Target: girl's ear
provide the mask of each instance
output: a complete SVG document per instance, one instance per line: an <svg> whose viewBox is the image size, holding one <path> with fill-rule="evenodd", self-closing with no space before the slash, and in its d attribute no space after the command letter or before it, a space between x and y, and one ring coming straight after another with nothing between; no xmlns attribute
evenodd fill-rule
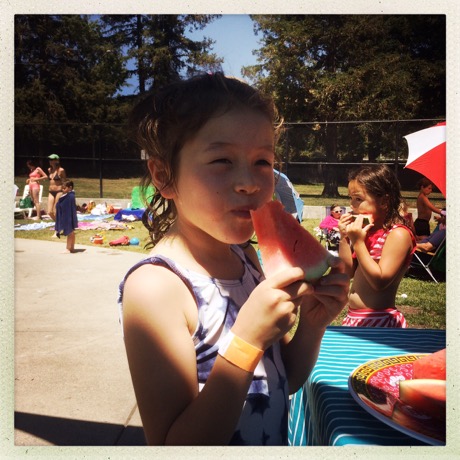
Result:
<svg viewBox="0 0 460 460"><path fill-rule="evenodd" d="M175 197L175 192L174 185L170 182L169 175L166 170L163 164L160 160L149 159L147 164L152 180L152 182L155 187L165 199L171 199Z"/></svg>
<svg viewBox="0 0 460 460"><path fill-rule="evenodd" d="M385 195L379 198L378 203L381 208L382 209L386 212L388 212L389 206L389 199L390 199L388 194L385 194Z"/></svg>

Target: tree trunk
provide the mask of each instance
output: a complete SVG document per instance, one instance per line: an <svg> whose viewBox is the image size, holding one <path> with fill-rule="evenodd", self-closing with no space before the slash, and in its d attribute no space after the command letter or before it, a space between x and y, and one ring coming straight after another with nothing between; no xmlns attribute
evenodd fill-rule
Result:
<svg viewBox="0 0 460 460"><path fill-rule="evenodd" d="M324 186L322 194L322 197L339 198L336 166L330 165L325 165L323 168L323 174ZM326 153L326 158L328 163L333 163L337 162L337 124L334 123L326 125L325 139Z"/></svg>

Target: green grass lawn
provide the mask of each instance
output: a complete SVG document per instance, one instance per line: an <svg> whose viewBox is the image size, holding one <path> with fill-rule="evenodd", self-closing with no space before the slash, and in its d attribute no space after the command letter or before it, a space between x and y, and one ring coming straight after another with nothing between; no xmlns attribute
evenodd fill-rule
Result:
<svg viewBox="0 0 460 460"><path fill-rule="evenodd" d="M410 327L423 328L446 329L446 282L436 284L431 281L406 277L402 281L399 287L396 299L396 304L405 315ZM128 223L130 228L126 230L114 230L98 232L104 236L103 247L109 248L109 242L125 235L138 238L140 242L140 246L117 246L116 249L139 252L140 254L149 253L144 247L148 240L148 234L140 221ZM116 180L104 180L104 189L111 198L130 198L132 187L139 184L139 179L120 179ZM330 204L330 199L320 197L322 186L307 186L301 185L296 187L307 205L325 206ZM79 179L75 181L78 201L78 195L87 198L97 197L99 192L99 181L95 179ZM15 237L54 241L66 241L52 238L53 230L49 229L31 231L15 231ZM90 239L97 232L88 230L76 230L76 246L83 245L92 245ZM305 219L302 225L315 235L314 229L319 225L319 219ZM347 205L346 189L340 189L340 193L344 195L342 204ZM15 224L31 223L28 219L16 219ZM410 199L416 196L415 192L404 194ZM333 324L339 326L344 313ZM16 181L15 183L22 189L20 182ZM442 206L441 200L437 205ZM110 199L106 199L109 204Z"/></svg>
<svg viewBox="0 0 460 460"><path fill-rule="evenodd" d="M306 205L317 206L328 206L335 202L341 205L349 205L348 192L346 187L339 187L339 191L340 197L335 199L322 197L323 185L294 185ZM102 183L103 195L107 200L124 199L130 199L133 187L139 185L139 178L129 178L125 179L103 179ZM74 179L77 202L79 197L84 198L99 198L100 194L100 184L99 179L87 178L80 178ZM403 191L403 195L406 200L409 207L416 207L416 200L418 193L415 191ZM445 207L445 199L440 193L432 193L429 200L439 207ZM16 176L15 183L19 188L21 194L26 180L26 176ZM45 183L44 195L46 196L47 190Z"/></svg>

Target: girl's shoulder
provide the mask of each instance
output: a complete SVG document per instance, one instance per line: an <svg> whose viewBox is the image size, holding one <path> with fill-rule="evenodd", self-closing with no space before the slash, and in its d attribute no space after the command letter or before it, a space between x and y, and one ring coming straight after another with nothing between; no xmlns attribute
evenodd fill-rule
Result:
<svg viewBox="0 0 460 460"><path fill-rule="evenodd" d="M387 232L388 236L393 235L390 239L397 239L399 243L404 243L409 244L409 240L412 248L416 248L416 240L414 235L411 229L405 225L397 223L398 224L393 224L391 228Z"/></svg>
<svg viewBox="0 0 460 460"><path fill-rule="evenodd" d="M126 275L120 286L120 295L119 302L123 302L123 309L129 308L131 311L144 312L147 314L154 314L165 315L189 312L196 310L196 305L189 284L174 268L174 264L170 264L168 260L160 257L149 257L142 260L131 268Z"/></svg>

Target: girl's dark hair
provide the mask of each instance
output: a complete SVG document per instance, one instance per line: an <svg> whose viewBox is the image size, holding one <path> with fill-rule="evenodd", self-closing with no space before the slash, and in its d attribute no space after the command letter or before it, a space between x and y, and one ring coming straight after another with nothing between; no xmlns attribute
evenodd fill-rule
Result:
<svg viewBox="0 0 460 460"><path fill-rule="evenodd" d="M232 77L227 77L222 73L216 73L199 75L187 80L176 81L143 99L133 109L130 120L135 141L154 163L155 167L162 172L165 186L175 186L177 176L179 153L183 147L205 124L209 119L223 114L234 108L246 108L261 112L274 125L275 143L281 131L282 123L279 119L273 100L244 82ZM155 190L143 216L143 222L150 234L150 242L146 247L151 247L158 242L167 231L176 218L176 210L173 202L162 197L161 190ZM150 173L147 171L141 181L141 193L145 193L148 186L152 183Z"/></svg>
<svg viewBox="0 0 460 460"><path fill-rule="evenodd" d="M383 199L383 203L386 208L386 215L384 221L384 228L388 229L394 224L406 224L400 213L400 209L402 198L400 184L394 172L386 165L370 165L364 166L354 171L350 172L348 179L350 181L355 180L366 189L367 192L375 198L379 198Z"/></svg>
<svg viewBox="0 0 460 460"><path fill-rule="evenodd" d="M419 191L422 187L424 188L430 185L433 185L432 181L431 181L427 178L426 177L422 177L417 183L417 188Z"/></svg>

